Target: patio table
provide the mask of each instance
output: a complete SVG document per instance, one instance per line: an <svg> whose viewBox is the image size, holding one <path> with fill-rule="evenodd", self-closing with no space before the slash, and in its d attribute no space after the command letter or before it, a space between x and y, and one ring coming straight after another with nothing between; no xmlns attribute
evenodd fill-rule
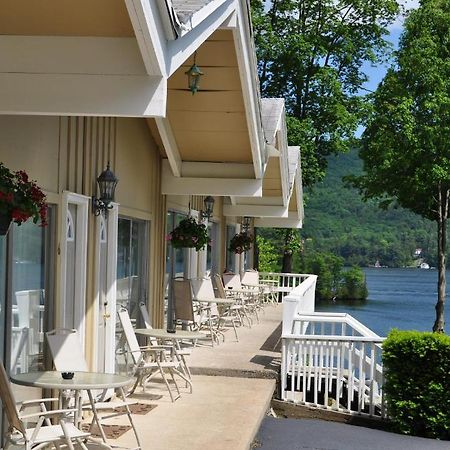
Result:
<svg viewBox="0 0 450 450"><path fill-rule="evenodd" d="M114 388L119 390L120 396L124 402L129 414L131 414L125 401L125 394L122 388L134 382L132 378L116 374L89 372L74 372L74 377L70 380L62 378L61 372L55 371L37 371L18 374L14 374L10 376L12 382L18 385L46 389L60 390L60 401L62 404L62 391L67 390L71 390L75 391L76 412L74 416L74 422L78 426L81 419L81 398L80 391L84 390L87 392L93 415L102 437L102 441L106 444L106 436L100 422L95 405L95 400L92 391L97 390L110 389Z"/></svg>

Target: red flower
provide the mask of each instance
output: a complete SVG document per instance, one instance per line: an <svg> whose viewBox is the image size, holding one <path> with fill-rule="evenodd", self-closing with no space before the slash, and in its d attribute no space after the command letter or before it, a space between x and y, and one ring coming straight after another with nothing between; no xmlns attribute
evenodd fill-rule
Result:
<svg viewBox="0 0 450 450"><path fill-rule="evenodd" d="M26 221L30 216L31 215L27 213L18 209L14 209L11 214L12 218L15 222L20 223Z"/></svg>

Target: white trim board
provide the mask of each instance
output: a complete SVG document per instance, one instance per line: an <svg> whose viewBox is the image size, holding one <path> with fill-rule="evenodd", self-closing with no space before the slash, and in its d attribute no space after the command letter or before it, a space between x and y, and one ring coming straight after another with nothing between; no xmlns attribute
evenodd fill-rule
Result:
<svg viewBox="0 0 450 450"><path fill-rule="evenodd" d="M287 218L289 212L288 207L280 206L254 205L223 205L223 216L239 216L260 217L264 217Z"/></svg>
<svg viewBox="0 0 450 450"><path fill-rule="evenodd" d="M298 218L296 212L290 212L288 218L276 218L270 217L254 218L254 227L279 228L298 228L296 229L302 228L302 220Z"/></svg>
<svg viewBox="0 0 450 450"><path fill-rule="evenodd" d="M91 198L83 195L72 193L67 191L63 191L59 218L60 224L60 242L59 246L60 250L61 265L59 297L60 307L60 313L57 319L57 327L68 328L72 328L72 324L66 324L66 306L65 302L66 294L67 250L66 236L67 234L67 213L69 204L73 204L77 206L76 232L77 233L76 242L75 280L75 297L74 302L77 309L74 313L74 320L78 325L76 328L79 334L84 350L85 338L86 289L87 236L88 230L88 220L90 209Z"/></svg>
<svg viewBox="0 0 450 450"><path fill-rule="evenodd" d="M162 168L161 187L162 194L171 195L198 195L229 196L262 197L262 180L248 179L210 178L178 177L174 176L167 160L163 160Z"/></svg>
<svg viewBox="0 0 450 450"><path fill-rule="evenodd" d="M167 88L167 79L145 75L100 75L66 74L0 73L0 114L58 115L69 115L125 117L155 117L164 116L166 112Z"/></svg>

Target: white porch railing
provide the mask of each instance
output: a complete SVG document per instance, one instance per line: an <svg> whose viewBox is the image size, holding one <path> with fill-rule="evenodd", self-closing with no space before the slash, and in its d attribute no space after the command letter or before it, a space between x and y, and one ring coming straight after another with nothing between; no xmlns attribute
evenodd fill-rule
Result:
<svg viewBox="0 0 450 450"><path fill-rule="evenodd" d="M312 276L316 277L315 275L305 274L284 273L268 272L260 272L260 283L270 283L275 287L276 291L280 293L281 298L283 298L291 292L297 287L304 281Z"/></svg>
<svg viewBox="0 0 450 450"><path fill-rule="evenodd" d="M364 415L385 417L382 389L383 375L381 363L381 345L384 339L347 314L297 312L284 323L285 316L283 315L281 386L281 396L282 400L344 412ZM291 312L293 307L286 305ZM283 303L290 299L288 295Z"/></svg>

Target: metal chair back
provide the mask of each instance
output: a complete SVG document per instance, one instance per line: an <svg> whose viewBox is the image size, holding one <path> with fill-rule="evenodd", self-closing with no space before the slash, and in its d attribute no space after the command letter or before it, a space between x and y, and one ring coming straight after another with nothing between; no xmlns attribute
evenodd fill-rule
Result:
<svg viewBox="0 0 450 450"><path fill-rule="evenodd" d="M192 293L190 280L173 278L173 295L175 314L176 319L178 320L195 322L195 318L193 309L192 298Z"/></svg>
<svg viewBox="0 0 450 450"><path fill-rule="evenodd" d="M142 352L139 345L136 335L134 331L130 317L127 309L123 308L118 312L119 319L121 323L126 340L135 365L139 364L142 357Z"/></svg>
<svg viewBox="0 0 450 450"><path fill-rule="evenodd" d="M241 283L250 286L258 286L259 284L259 274L257 271L253 270L248 270L244 272L242 276Z"/></svg>
<svg viewBox="0 0 450 450"><path fill-rule="evenodd" d="M0 360L0 394L1 400L9 425L13 428L17 430L25 436L26 432L23 422L19 418L15 400L14 395L12 391L10 381L8 377L5 369L2 362Z"/></svg>
<svg viewBox="0 0 450 450"><path fill-rule="evenodd" d="M85 357L83 355L81 343L77 330L60 328L47 332L46 337L56 370L62 372L89 372Z"/></svg>

